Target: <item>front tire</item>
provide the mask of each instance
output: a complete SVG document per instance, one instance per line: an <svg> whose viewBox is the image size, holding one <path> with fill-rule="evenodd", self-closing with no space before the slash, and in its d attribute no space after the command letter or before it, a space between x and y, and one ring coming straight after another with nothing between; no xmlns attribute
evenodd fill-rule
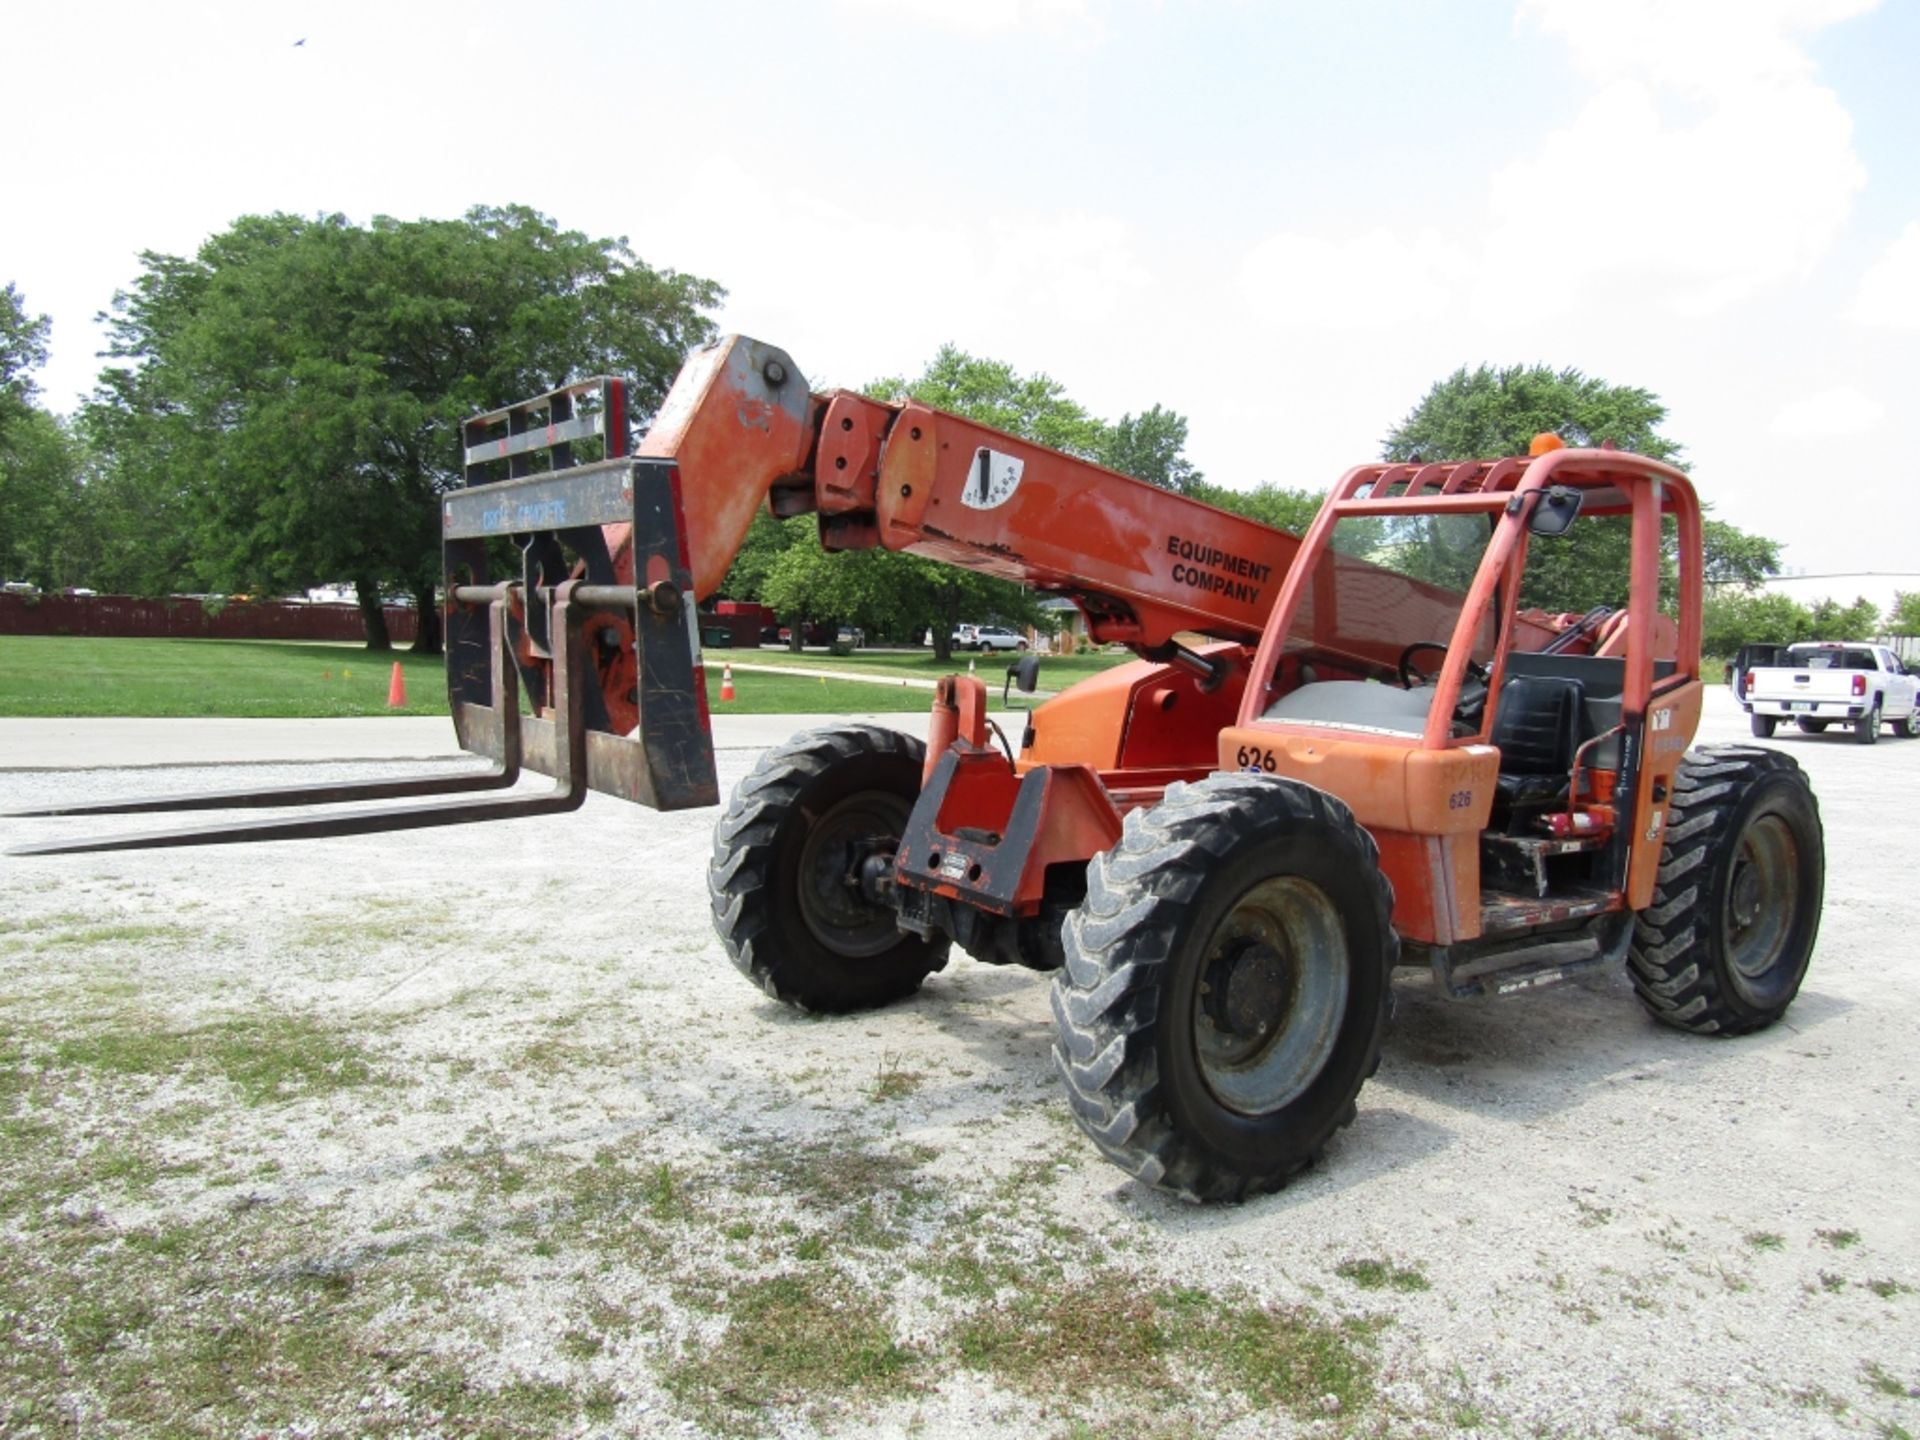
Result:
<svg viewBox="0 0 1920 1440"><path fill-rule="evenodd" d="M1881 705L1877 699L1868 711L1854 722L1854 736L1856 743L1866 745L1877 744L1881 723Z"/></svg>
<svg viewBox="0 0 1920 1440"><path fill-rule="evenodd" d="M1750 722L1750 727L1752 735L1757 738L1770 738L1774 733L1778 717L1756 714L1752 714Z"/></svg>
<svg viewBox="0 0 1920 1440"><path fill-rule="evenodd" d="M1895 726L1896 734L1908 738L1920 738L1920 699L1917 699L1905 718Z"/></svg>
<svg viewBox="0 0 1920 1440"><path fill-rule="evenodd" d="M1637 917L1628 966L1636 992L1655 1020L1696 1033L1742 1034L1770 1026L1785 1013L1802 984L1819 928L1824 888L1824 841L1817 803L1798 762L1779 752L1742 746L1709 746L1688 752L1675 779L1667 832L1652 904Z"/></svg>
<svg viewBox="0 0 1920 1440"><path fill-rule="evenodd" d="M726 814L716 827L708 882L716 930L734 966L772 997L805 1010L838 1013L872 1008L910 995L947 960L947 941L928 941L896 928L894 910L868 901L857 884L860 862L871 855L893 855L919 791L925 748L921 740L881 727L844 724L808 732L768 751L735 791Z"/></svg>
<svg viewBox="0 0 1920 1440"><path fill-rule="evenodd" d="M1390 923L1392 897L1373 840L1338 799L1303 785L1248 775L1217 775L1196 783L1171 785L1158 807L1129 813L1120 842L1089 865L1089 897L1064 928L1066 964L1054 981L1055 1062L1066 1083L1076 1121L1108 1158L1148 1183L1197 1201L1230 1200L1279 1188L1318 1157L1335 1132L1355 1118L1355 1096L1376 1065L1397 941Z"/></svg>

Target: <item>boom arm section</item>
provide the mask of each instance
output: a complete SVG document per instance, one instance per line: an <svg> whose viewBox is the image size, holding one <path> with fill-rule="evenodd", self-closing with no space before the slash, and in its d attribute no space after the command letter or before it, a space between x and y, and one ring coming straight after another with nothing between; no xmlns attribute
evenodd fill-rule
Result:
<svg viewBox="0 0 1920 1440"><path fill-rule="evenodd" d="M759 342L732 336L690 358L638 453L674 459L682 476L687 542L696 596L707 598L720 586L759 505L770 500L777 515L817 512L828 549L884 548L909 552L1071 597L1086 613L1092 638L1155 653L1182 630L1248 643L1256 640L1299 543L1293 536L1076 457L917 403L885 403L844 389L811 396L789 356Z"/></svg>

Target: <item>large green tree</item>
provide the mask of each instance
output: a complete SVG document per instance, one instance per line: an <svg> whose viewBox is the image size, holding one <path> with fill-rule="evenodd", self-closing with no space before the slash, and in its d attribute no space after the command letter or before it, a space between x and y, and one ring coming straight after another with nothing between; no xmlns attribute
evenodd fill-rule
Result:
<svg viewBox="0 0 1920 1440"><path fill-rule="evenodd" d="M1526 454L1534 435L1550 430L1571 446L1611 445L1684 467L1681 445L1659 432L1667 409L1653 393L1640 387L1614 385L1576 370L1535 366L1461 368L1435 385L1383 441L1384 458L1399 461L1442 461ZM1584 611L1596 605L1622 605L1631 538L1623 518L1581 523L1577 543L1532 546L1521 602L1552 611ZM1778 569L1779 543L1709 519L1703 527L1704 568L1709 581L1751 586Z"/></svg>
<svg viewBox="0 0 1920 1440"><path fill-rule="evenodd" d="M1198 495L1206 488L1203 476L1183 454L1189 431L1186 418L1157 404L1139 415L1125 414L1109 428L1098 449L1098 457L1105 466L1177 493Z"/></svg>
<svg viewBox="0 0 1920 1440"><path fill-rule="evenodd" d="M1088 459L1100 459L1108 442L1109 427L1066 394L1063 384L1043 373L1022 376L1007 362L972 355L947 343L917 378L885 377L864 387L866 393L884 399L910 398L930 407L950 411L1032 441Z"/></svg>
<svg viewBox="0 0 1920 1440"><path fill-rule="evenodd" d="M10 420L0 440L0 576L12 580L26 580L46 590L92 583L98 563L83 502L81 447L58 418L37 407L28 407Z"/></svg>
<svg viewBox="0 0 1920 1440"><path fill-rule="evenodd" d="M1896 591L1893 602L1886 612L1883 623L1886 630L1890 634L1911 636L1920 635L1920 592Z"/></svg>
<svg viewBox="0 0 1920 1440"><path fill-rule="evenodd" d="M38 394L33 372L46 362L50 320L46 315L32 316L15 284L9 282L0 293L0 439L4 438L4 427L33 406Z"/></svg>
<svg viewBox="0 0 1920 1440"><path fill-rule="evenodd" d="M1726 586L1710 593L1703 608L1702 652L1705 656L1730 659L1747 644L1789 644L1815 638L1815 623L1810 609L1786 595Z"/></svg>
<svg viewBox="0 0 1920 1440"><path fill-rule="evenodd" d="M1278 486L1267 481L1248 491L1236 491L1200 481L1188 492L1195 498L1295 535L1302 535L1314 519L1324 499L1321 493Z"/></svg>
<svg viewBox="0 0 1920 1440"><path fill-rule="evenodd" d="M34 372L46 362L50 323L46 315L33 316L16 286L10 283L0 293L0 578L29 581L45 589L86 583L91 558L85 521L80 511L81 450L64 423L40 406Z"/></svg>
<svg viewBox="0 0 1920 1440"><path fill-rule="evenodd" d="M1649 390L1614 385L1571 368L1556 371L1544 365L1496 367L1482 366L1470 371L1463 367L1433 386L1422 400L1387 436L1382 450L1386 459L1440 461L1525 454L1535 434L1552 430L1571 447L1610 444L1660 460L1677 462L1682 447L1657 432L1667 409Z"/></svg>
<svg viewBox="0 0 1920 1440"><path fill-rule="evenodd" d="M630 378L636 418L655 408L686 352L713 334L706 312L724 293L711 281L645 266L621 240L589 238L525 207L479 207L457 220L350 222L342 216L244 216L189 258L146 252L139 277L114 299L109 367L83 419L104 464L101 523L149 524L142 588L171 588L189 580L208 588L274 591L342 578L356 585L371 647L387 647L380 594L402 588L418 597L422 648L438 648L432 593L438 576L437 495L457 481L461 419L601 370Z"/></svg>

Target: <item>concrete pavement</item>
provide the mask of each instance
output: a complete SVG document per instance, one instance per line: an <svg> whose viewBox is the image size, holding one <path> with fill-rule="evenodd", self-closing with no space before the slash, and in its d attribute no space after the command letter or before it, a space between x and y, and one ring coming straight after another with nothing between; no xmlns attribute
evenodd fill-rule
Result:
<svg viewBox="0 0 1920 1440"><path fill-rule="evenodd" d="M246 719L0 718L0 771L96 769L224 763L258 764L372 760L440 760L461 758L450 719L438 715L333 719ZM880 724L910 733L925 734L929 713L924 709L909 712L839 716L798 714L714 715L713 726L716 749L759 749L784 741L799 731L837 719ZM1019 734L1018 720L1009 733Z"/></svg>

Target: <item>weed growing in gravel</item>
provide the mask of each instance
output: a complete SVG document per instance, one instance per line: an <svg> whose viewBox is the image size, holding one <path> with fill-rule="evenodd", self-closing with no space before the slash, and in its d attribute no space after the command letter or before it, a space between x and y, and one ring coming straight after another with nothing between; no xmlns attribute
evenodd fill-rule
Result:
<svg viewBox="0 0 1920 1440"><path fill-rule="evenodd" d="M1913 1287L1891 1278L1877 1278L1861 1282L1863 1286L1881 1299L1892 1299L1899 1295L1913 1293Z"/></svg>
<svg viewBox="0 0 1920 1440"><path fill-rule="evenodd" d="M666 1162L661 1162L646 1173L640 1192L648 1213L654 1220L664 1222L682 1218L687 1207L671 1165Z"/></svg>
<svg viewBox="0 0 1920 1440"><path fill-rule="evenodd" d="M1579 1224L1584 1228L1596 1228L1608 1224L1613 1218L1614 1212L1611 1208L1594 1204L1575 1194L1572 1198Z"/></svg>
<svg viewBox="0 0 1920 1440"><path fill-rule="evenodd" d="M576 1424L584 1403L560 1387L515 1387L483 1392L452 1367L410 1344L382 1339L372 1317L391 1297L387 1264L378 1256L346 1262L304 1252L301 1228L270 1207L251 1207L196 1222L119 1230L90 1218L69 1224L56 1217L29 1220L25 1244L0 1271L0 1311L12 1319L10 1340L0 1364L0 1431L79 1428L131 1434L248 1434L312 1424L316 1416L353 1414L371 1384L395 1397L395 1408L360 1415L351 1428L355 1434L379 1436L426 1428L535 1436Z"/></svg>
<svg viewBox="0 0 1920 1440"><path fill-rule="evenodd" d="M50 914L0 922L0 939L10 951L25 953L48 949L90 948L118 944L157 943L186 944L198 939L202 933L184 925L165 923L103 923L98 915L81 912L59 912Z"/></svg>
<svg viewBox="0 0 1920 1440"><path fill-rule="evenodd" d="M1367 1290L1390 1289L1404 1293L1422 1292L1431 1289L1431 1281L1416 1267L1403 1267L1380 1258L1356 1258L1343 1261L1334 1268L1336 1274Z"/></svg>
<svg viewBox="0 0 1920 1440"><path fill-rule="evenodd" d="M246 1105L262 1105L390 1079L362 1042L321 1021L295 1014L264 1014L239 1017L189 1029L177 1029L150 1017L126 1016L57 1041L54 1054L65 1065L116 1075L156 1078L183 1072L196 1077L218 1077L234 1085Z"/></svg>
<svg viewBox="0 0 1920 1440"><path fill-rule="evenodd" d="M1823 1410L1837 1417L1845 1415L1849 1407L1845 1401L1818 1385L1791 1389L1788 1394L1793 1403L1801 1408Z"/></svg>
<svg viewBox="0 0 1920 1440"><path fill-rule="evenodd" d="M1860 1242L1861 1237L1859 1232L1851 1229L1820 1229L1815 1232L1817 1238L1834 1250L1842 1250L1854 1247Z"/></svg>
<svg viewBox="0 0 1920 1440"><path fill-rule="evenodd" d="M822 1204L837 1205L879 1194L907 1195L930 1199L934 1191L919 1172L937 1153L927 1147L914 1145L874 1148L853 1140L840 1139L819 1144L797 1145L771 1140L756 1141L745 1151L742 1182L751 1193L786 1195L811 1207Z"/></svg>
<svg viewBox="0 0 1920 1440"><path fill-rule="evenodd" d="M868 1092L869 1098L878 1104L904 1098L914 1093L925 1080L924 1073L905 1068L900 1056L889 1053L882 1056L875 1079Z"/></svg>
<svg viewBox="0 0 1920 1440"><path fill-rule="evenodd" d="M725 1294L720 1307L728 1317L726 1328L718 1342L690 1346L665 1368L662 1378L668 1389L707 1426L751 1433L763 1428L765 1410L772 1405L809 1406L848 1396L874 1397L898 1392L920 1357L893 1339L881 1299L844 1276L823 1270L742 1281Z"/></svg>
<svg viewBox="0 0 1920 1440"><path fill-rule="evenodd" d="M1307 1312L1193 1289L1145 1288L1138 1277L1102 1270L1086 1280L1039 1286L1029 1284L1008 1298L983 1307L955 1327L951 1341L961 1362L1017 1389L1048 1398L1114 1393L1147 1399L1168 1396L1198 1381L1208 1389L1233 1392L1254 1406L1283 1408L1302 1418L1333 1412L1351 1414L1373 1397L1373 1363L1362 1344L1370 1330L1358 1323L1333 1324Z"/></svg>
<svg viewBox="0 0 1920 1440"><path fill-rule="evenodd" d="M450 903L371 895L358 898L351 908L336 908L320 914L307 913L288 939L297 949L323 952L343 950L357 951L390 945L452 949L468 943L470 934L458 926Z"/></svg>
<svg viewBox="0 0 1920 1440"><path fill-rule="evenodd" d="M1744 1237L1745 1243L1751 1248L1757 1251L1778 1251L1784 1249L1785 1237L1777 1233L1762 1231L1748 1232Z"/></svg>
<svg viewBox="0 0 1920 1440"><path fill-rule="evenodd" d="M1647 1238L1669 1254L1679 1255L1687 1253L1689 1249L1688 1238L1676 1221L1669 1219L1655 1229L1646 1232Z"/></svg>
<svg viewBox="0 0 1920 1440"><path fill-rule="evenodd" d="M1863 1364L1863 1371L1868 1384L1879 1393L1897 1398L1908 1398L1910 1386L1885 1370L1878 1362L1868 1361Z"/></svg>

